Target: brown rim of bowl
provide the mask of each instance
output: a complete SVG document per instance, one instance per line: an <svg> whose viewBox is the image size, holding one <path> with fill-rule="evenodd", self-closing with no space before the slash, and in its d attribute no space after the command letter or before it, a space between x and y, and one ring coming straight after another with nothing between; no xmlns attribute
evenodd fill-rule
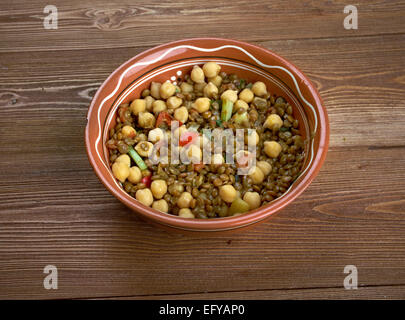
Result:
<svg viewBox="0 0 405 320"><path fill-rule="evenodd" d="M105 186L114 196L128 207L147 218L164 225L179 229L195 231L221 231L230 230L254 224L266 219L286 206L301 194L309 185L314 179L318 173L326 157L329 141L329 130L330 132L328 117L323 102L318 92L312 83L295 65L273 52L263 47L236 40L216 38L193 38L189 39L179 40L154 47L140 53L127 61L120 66L112 73L108 77L99 88L92 100L87 115L87 123L85 131L85 139L87 155L92 166L100 180ZM124 190L111 185L106 179L101 169L96 165L93 154L91 153L90 146L91 139L89 131L89 127L92 111L96 108L95 103L110 81L115 76L119 74L129 65L138 60L147 56L153 52L183 44L199 46L202 47L204 42L212 43L216 42L218 46L225 45L236 45L250 52L260 52L267 55L270 55L277 60L303 82L307 87L315 102L314 106L319 116L319 145L311 166L292 192L288 192L276 203L270 203L243 215L231 217L204 219L187 219L158 211L143 205L133 198L126 194Z"/></svg>

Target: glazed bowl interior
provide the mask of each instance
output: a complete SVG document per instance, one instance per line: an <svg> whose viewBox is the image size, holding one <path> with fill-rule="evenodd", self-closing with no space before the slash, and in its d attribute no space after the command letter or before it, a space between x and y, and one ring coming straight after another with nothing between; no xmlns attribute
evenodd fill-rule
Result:
<svg viewBox="0 0 405 320"><path fill-rule="evenodd" d="M307 78L294 66L282 58L265 49L237 41L235 40L211 39L194 39L184 40L154 48L135 57L118 68L99 89L93 100L88 113L88 124L86 130L86 145L90 161L98 176L110 192L126 205L146 218L158 223L174 228L193 231L222 231L250 225L263 220L280 210L300 194L309 184L318 172L326 154L329 129L327 117L318 93ZM234 73L248 82L263 81L271 94L284 97L293 108L293 116L300 122L300 131L306 142L305 159L301 174L283 195L266 205L241 216L209 219L186 219L157 211L140 203L125 192L120 184L114 177L109 167L109 153L106 147L109 132L116 124L117 109L123 103L129 103L134 99L140 97L142 90L149 88L151 81L162 82L169 80L175 84L183 80L185 75L190 73L195 64L201 65L209 61L214 61L221 65L221 70L229 74Z"/></svg>

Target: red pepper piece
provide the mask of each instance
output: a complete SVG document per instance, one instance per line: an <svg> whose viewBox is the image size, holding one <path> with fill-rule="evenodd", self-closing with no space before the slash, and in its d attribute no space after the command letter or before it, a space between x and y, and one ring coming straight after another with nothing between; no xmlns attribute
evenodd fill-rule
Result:
<svg viewBox="0 0 405 320"><path fill-rule="evenodd" d="M161 112L160 112L156 121L156 125L155 123L156 128L160 126L163 122L165 122L170 126L172 121L174 121L172 117L168 112L164 111L163 111ZM183 123L179 121L179 126L183 125Z"/></svg>
<svg viewBox="0 0 405 320"><path fill-rule="evenodd" d="M180 146L184 146L190 143L193 143L199 136L200 135L196 132L188 131L182 134L179 140L179 144Z"/></svg>
<svg viewBox="0 0 405 320"><path fill-rule="evenodd" d="M149 188L151 184L151 175L147 175L149 176L146 176L141 179L141 183L142 183L147 187Z"/></svg>

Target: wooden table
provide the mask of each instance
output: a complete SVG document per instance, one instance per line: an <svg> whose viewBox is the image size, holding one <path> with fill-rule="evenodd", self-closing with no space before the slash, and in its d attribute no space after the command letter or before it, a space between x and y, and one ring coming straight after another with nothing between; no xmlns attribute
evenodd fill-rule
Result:
<svg viewBox="0 0 405 320"><path fill-rule="evenodd" d="M13 0L0 3L0 298L122 298L196 298L287 299L316 298L405 298L405 1L356 1L360 23L357 30L346 30L343 26L345 1L167 1L92 1L88 0L52 1L59 11L58 30L43 28L45 2ZM209 238L170 234L144 222L112 196L100 183L88 162L83 138L87 109L96 90L111 72L129 58L153 46L177 39L216 36L244 40L269 48L290 60L306 73L319 89L329 114L331 125L330 151L320 174L303 195L271 220L243 233ZM358 290L345 290L343 285L345 265L355 265L358 271ZM58 290L43 289L44 269L49 264L58 268Z"/></svg>

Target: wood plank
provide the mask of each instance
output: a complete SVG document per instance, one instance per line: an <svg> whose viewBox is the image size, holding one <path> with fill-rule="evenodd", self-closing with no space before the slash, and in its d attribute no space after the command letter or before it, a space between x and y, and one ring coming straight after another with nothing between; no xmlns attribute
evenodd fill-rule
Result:
<svg viewBox="0 0 405 320"><path fill-rule="evenodd" d="M103 188L86 163L84 154L76 155L77 162L61 161L61 155L48 155L46 166L40 171L41 156L26 154L33 168L20 172L17 158L0 183L0 298L23 298L100 297L234 291L331 287L342 287L344 278L343 267L349 264L357 265L359 275L359 286L404 285L405 272L404 235L405 219L403 202L405 195L405 148L387 149L364 148L335 148L330 151L327 162L320 175L303 195L281 213L269 221L241 234L217 236L211 238L186 236L168 233L141 221ZM59 267L59 290L49 291L42 288L43 269L48 263Z"/></svg>
<svg viewBox="0 0 405 320"><path fill-rule="evenodd" d="M404 146L405 131L397 129L405 127L405 53L405 35L381 36L378 41L373 37L345 38L338 41L325 39L284 41L269 41L261 43L265 47L272 49L289 59L305 72L318 88L328 111L331 125L331 146L354 146L358 145L387 146ZM146 48L129 48L125 50L117 49L89 50L52 52L0 53L2 76L0 80L0 130L14 143L5 146L10 152L19 147L16 141L20 138L7 129L15 121L24 127L31 145L36 145L32 140L46 138L52 139L50 143L57 143L63 130L63 135L76 135L76 146L81 145L82 136L71 128L83 128L85 116L89 102L99 86L112 71L122 63ZM43 124L43 118L50 113L55 117L60 130L53 137ZM46 65L40 61L47 61Z"/></svg>
<svg viewBox="0 0 405 320"><path fill-rule="evenodd" d="M342 25L346 1L290 1L275 2L245 1L167 2L122 0L119 4L103 1L55 1L60 13L59 30L44 30L42 24L44 3L18 0L0 4L0 254L0 299L21 298L97 298L156 299L405 299L405 293L405 114L404 67L405 27L403 20L405 1L359 1L359 30L345 30ZM331 149L319 176L294 203L267 222L240 234L216 235L210 238L168 233L143 221L109 194L96 177L87 160L83 139L87 108L94 93L107 76L124 61L152 46L181 38L213 35L244 40L268 47L290 60L309 76L321 92L331 120ZM59 290L43 289L43 268L48 264L57 265L59 273ZM343 289L344 265L356 264L359 274L359 290Z"/></svg>
<svg viewBox="0 0 405 320"><path fill-rule="evenodd" d="M316 288L300 289L278 290L274 290L227 292L191 294L167 295L140 296L126 297L114 297L111 299L140 300L222 300L265 300L269 299L276 300L286 300L290 299L299 300L305 299L324 300L333 300L340 299L345 300L349 299L354 300L358 299L362 300L385 299L394 299L396 300L405 298L405 286L377 286L373 287L360 287L355 290L346 290L342 288Z"/></svg>
<svg viewBox="0 0 405 320"><path fill-rule="evenodd" d="M2 2L0 6L0 52L56 50L137 47L153 46L169 41L185 38L214 36L253 41L262 41L284 39L296 39L346 37L403 33L405 29L403 22L404 1L361 0L356 2L359 14L359 28L355 30L346 30L343 26L345 1L293 1L271 2L238 0L234 1L219 1L210 0L202 2L180 1L167 1L163 3L156 0L145 2L129 0L121 0L119 4L108 1L84 1L80 0L66 1L59 0L51 2L58 7L59 19L57 30L46 30L43 26L43 20L46 15L43 11L45 4L39 1L29 2L22 0Z"/></svg>

